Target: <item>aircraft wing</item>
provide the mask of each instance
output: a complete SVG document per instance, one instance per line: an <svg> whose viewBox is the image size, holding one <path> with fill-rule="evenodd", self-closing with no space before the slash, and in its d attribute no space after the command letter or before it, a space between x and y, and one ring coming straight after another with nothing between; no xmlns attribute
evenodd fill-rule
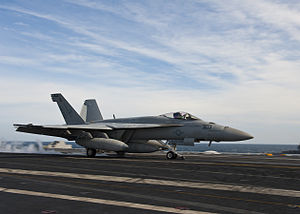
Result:
<svg viewBox="0 0 300 214"><path fill-rule="evenodd" d="M75 131L105 131L114 130L108 126L95 124L84 125L86 124L80 125L43 125L23 124L15 124L13 125L17 128L16 131L18 131L28 133L38 134L51 136L55 136L65 138L69 140L74 140L78 136L78 132Z"/></svg>
<svg viewBox="0 0 300 214"><path fill-rule="evenodd" d="M73 140L78 136L78 131L99 131L104 132L116 130L122 130L145 129L151 128L170 127L174 127L183 126L180 124L149 124L129 123L92 123L94 124L71 125L44 125L22 124L13 124L17 128L16 131L37 134L61 137L66 139Z"/></svg>
<svg viewBox="0 0 300 214"><path fill-rule="evenodd" d="M69 140L71 140L73 139L70 132L67 132L67 130L62 128L54 128L46 127L41 125L25 124L15 124L13 125L17 128L16 131L28 133L38 134L50 136L60 137L65 138ZM76 137L75 135L74 137Z"/></svg>
<svg viewBox="0 0 300 214"><path fill-rule="evenodd" d="M183 125L181 124L154 124L136 123L104 123L108 126L115 130L120 130L120 129L124 130L133 129L142 129L155 128L172 127L178 127Z"/></svg>

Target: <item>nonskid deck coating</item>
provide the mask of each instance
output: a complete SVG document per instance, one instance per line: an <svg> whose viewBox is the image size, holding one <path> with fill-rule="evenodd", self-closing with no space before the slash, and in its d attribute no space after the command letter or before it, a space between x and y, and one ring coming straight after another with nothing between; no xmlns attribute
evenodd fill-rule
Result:
<svg viewBox="0 0 300 214"><path fill-rule="evenodd" d="M163 153L150 154L126 155L123 159L114 155L108 156L100 156L93 159L78 155L52 155L0 153L0 202L0 209L6 213L42 213L48 211L60 213L187 213L300 213L300 200L299 196L300 188L300 157L272 157L249 155L206 155L202 154L196 155L186 155L187 160L166 160ZM76 176L66 176L68 173Z"/></svg>

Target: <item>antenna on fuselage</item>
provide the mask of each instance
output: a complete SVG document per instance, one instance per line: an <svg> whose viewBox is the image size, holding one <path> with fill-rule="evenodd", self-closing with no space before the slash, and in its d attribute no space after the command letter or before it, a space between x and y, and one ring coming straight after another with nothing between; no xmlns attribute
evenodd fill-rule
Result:
<svg viewBox="0 0 300 214"><path fill-rule="evenodd" d="M113 115L113 119L116 119L116 117L114 113Z"/></svg>

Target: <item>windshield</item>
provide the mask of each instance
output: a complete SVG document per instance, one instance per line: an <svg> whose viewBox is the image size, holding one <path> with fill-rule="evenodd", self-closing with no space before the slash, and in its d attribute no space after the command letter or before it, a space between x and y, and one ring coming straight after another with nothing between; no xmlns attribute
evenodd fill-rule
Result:
<svg viewBox="0 0 300 214"><path fill-rule="evenodd" d="M189 120L200 120L200 119L196 117L189 113L185 112L170 112L172 113L167 113L159 116L163 116L165 117L174 119Z"/></svg>

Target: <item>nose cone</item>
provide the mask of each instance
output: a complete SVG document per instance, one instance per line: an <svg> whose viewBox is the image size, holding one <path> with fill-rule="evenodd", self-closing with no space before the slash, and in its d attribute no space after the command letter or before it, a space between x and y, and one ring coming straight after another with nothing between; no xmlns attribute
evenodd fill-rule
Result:
<svg viewBox="0 0 300 214"><path fill-rule="evenodd" d="M225 133L225 137L227 140L228 141L239 141L248 140L253 138L254 137L249 134L245 132L241 131L240 130L228 127L227 127L224 129Z"/></svg>

